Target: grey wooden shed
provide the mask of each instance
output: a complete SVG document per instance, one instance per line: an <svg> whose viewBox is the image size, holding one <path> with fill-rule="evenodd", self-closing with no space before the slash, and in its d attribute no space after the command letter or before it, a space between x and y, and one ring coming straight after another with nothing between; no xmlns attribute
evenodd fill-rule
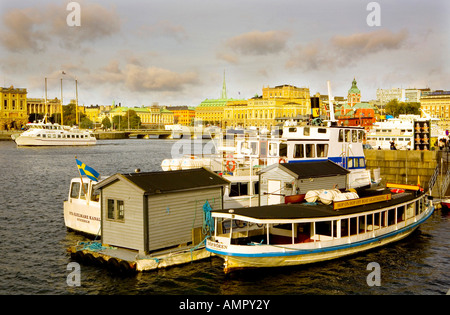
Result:
<svg viewBox="0 0 450 315"><path fill-rule="evenodd" d="M180 245L193 245L203 240L201 233L203 225L203 207L207 201L213 210L223 209L223 197L224 186L230 184L227 180L204 168L187 170L120 174L112 175L98 184L94 187L101 191L101 226L102 244L135 250L144 255L151 252Z"/></svg>

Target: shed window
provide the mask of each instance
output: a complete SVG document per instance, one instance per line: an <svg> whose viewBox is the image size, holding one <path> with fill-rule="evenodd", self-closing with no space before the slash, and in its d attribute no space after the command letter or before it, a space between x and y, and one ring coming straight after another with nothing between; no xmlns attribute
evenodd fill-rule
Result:
<svg viewBox="0 0 450 315"><path fill-rule="evenodd" d="M124 205L124 201L122 200L107 199L107 218L111 220L122 221L124 221L124 214L125 210Z"/></svg>

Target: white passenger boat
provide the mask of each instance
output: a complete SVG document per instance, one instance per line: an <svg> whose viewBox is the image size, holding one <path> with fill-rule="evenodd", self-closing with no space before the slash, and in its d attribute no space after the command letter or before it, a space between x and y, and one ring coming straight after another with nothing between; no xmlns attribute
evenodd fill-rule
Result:
<svg viewBox="0 0 450 315"><path fill-rule="evenodd" d="M81 146L96 145L96 139L90 131L74 128L66 129L62 126L58 124L46 123L43 120L36 123L28 123L27 126L28 129L19 135L12 135L12 138L18 146Z"/></svg>
<svg viewBox="0 0 450 315"><path fill-rule="evenodd" d="M422 191L415 189L396 194L384 190L373 195L361 196L356 199L334 202L330 205L301 203L286 205L277 205L216 211L212 211L211 215L214 220L214 234L207 241L206 246L207 250L223 258L225 272L246 268L290 266L318 262L333 259L371 249L400 240L409 235L421 224L429 218L434 210L433 204Z"/></svg>
<svg viewBox="0 0 450 315"><path fill-rule="evenodd" d="M71 180L68 199L64 201L64 218L65 226L70 230L91 236L99 236L100 232L101 212L99 200L100 195L94 186L97 182L93 181L86 177L82 178L78 177Z"/></svg>

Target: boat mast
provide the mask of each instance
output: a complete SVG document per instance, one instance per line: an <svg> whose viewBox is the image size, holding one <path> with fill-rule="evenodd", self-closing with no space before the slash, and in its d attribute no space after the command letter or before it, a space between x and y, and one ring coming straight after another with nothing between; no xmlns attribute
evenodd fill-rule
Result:
<svg viewBox="0 0 450 315"><path fill-rule="evenodd" d="M77 79L75 80L76 88L76 125L78 125L78 94L77 83Z"/></svg>
<svg viewBox="0 0 450 315"><path fill-rule="evenodd" d="M63 80L61 77L61 100L60 104L61 114L61 127L63 124ZM64 75L64 72L63 73Z"/></svg>
<svg viewBox="0 0 450 315"><path fill-rule="evenodd" d="M47 114L47 101L48 103L47 94L47 79L45 76L45 117Z"/></svg>
<svg viewBox="0 0 450 315"><path fill-rule="evenodd" d="M328 91L329 104L330 116L330 123L331 125L336 122L335 117L333 102L334 99L333 98L331 92L331 88L330 81L327 81Z"/></svg>

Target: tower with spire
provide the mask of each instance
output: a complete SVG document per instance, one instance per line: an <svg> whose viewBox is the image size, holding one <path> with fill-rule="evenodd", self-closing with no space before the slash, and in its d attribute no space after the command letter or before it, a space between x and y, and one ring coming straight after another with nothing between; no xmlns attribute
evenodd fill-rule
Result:
<svg viewBox="0 0 450 315"><path fill-rule="evenodd" d="M223 84L221 96L221 99L227 99L226 83L225 78L225 71L224 69Z"/></svg>
<svg viewBox="0 0 450 315"><path fill-rule="evenodd" d="M357 82L355 78L354 79L352 82L352 87L349 89L348 94L347 102L350 107L352 107L356 104L361 102L361 93L357 86Z"/></svg>

